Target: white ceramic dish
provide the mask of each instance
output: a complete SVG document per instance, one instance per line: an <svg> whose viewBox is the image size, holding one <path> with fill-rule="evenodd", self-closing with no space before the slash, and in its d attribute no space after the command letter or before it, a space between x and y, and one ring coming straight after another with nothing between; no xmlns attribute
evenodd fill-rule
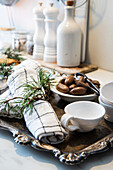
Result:
<svg viewBox="0 0 113 170"><path fill-rule="evenodd" d="M113 105L113 82L109 82L111 83L106 84L102 87L100 91L100 95L104 103L107 103Z"/></svg>
<svg viewBox="0 0 113 170"><path fill-rule="evenodd" d="M92 130L96 128L96 127L105 115L105 111L104 107L99 104L95 102L87 101L77 101L79 102L74 102L70 104L67 105L64 110L66 114L63 115L61 119L61 122L64 127L71 131L75 131L76 130L80 132L87 132ZM68 125L68 124L70 120L72 125Z"/></svg>
<svg viewBox="0 0 113 170"><path fill-rule="evenodd" d="M64 100L69 102L80 101L90 101L94 100L97 96L96 94L82 95L81 96L75 95L66 94L61 92L56 89L56 86L59 81L62 77L58 77L54 79L56 80L55 81L54 86L51 86L51 91L57 94Z"/></svg>
<svg viewBox="0 0 113 170"><path fill-rule="evenodd" d="M113 122L113 105L112 105L105 103L104 104L103 97L102 99L100 95L99 99L99 103L105 108L106 112L105 116L104 117L105 119L111 122Z"/></svg>

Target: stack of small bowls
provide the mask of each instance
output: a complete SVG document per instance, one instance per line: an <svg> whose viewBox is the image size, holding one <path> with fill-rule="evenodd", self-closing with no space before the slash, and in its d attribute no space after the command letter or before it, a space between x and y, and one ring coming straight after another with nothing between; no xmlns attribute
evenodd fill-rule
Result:
<svg viewBox="0 0 113 170"><path fill-rule="evenodd" d="M109 82L111 83L106 84L102 87L100 91L99 102L103 107L104 105L104 107L106 111L105 117L104 118L109 121L112 122L113 122L113 82Z"/></svg>

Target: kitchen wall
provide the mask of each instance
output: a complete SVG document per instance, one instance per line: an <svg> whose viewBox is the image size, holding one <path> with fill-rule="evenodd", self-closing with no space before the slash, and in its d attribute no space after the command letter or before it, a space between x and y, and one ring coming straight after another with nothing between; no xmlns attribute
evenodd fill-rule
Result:
<svg viewBox="0 0 113 170"><path fill-rule="evenodd" d="M90 15L89 34L89 38L88 49L89 57L88 55L88 60L92 63L99 66L101 68L107 69L108 70L113 71L113 0L91 0L90 3Z"/></svg>

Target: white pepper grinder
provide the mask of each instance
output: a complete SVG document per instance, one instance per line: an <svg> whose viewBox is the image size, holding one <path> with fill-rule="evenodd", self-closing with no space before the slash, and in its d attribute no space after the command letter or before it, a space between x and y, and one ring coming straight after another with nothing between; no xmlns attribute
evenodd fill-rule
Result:
<svg viewBox="0 0 113 170"><path fill-rule="evenodd" d="M55 5L52 3L50 3L50 7L44 9L45 23L45 33L46 31L44 41L45 48L44 53L44 61L47 62L56 62L57 56L57 46L56 48L57 42L57 35L56 37L57 31L57 23L58 9L52 5Z"/></svg>
<svg viewBox="0 0 113 170"><path fill-rule="evenodd" d="M33 10L35 22L36 26L34 35L33 40L34 44L33 57L33 58L38 59L43 59L44 51L44 43L45 29L45 25L44 18L45 18L43 14L44 7L41 5L44 3L39 3L39 6L36 6Z"/></svg>
<svg viewBox="0 0 113 170"><path fill-rule="evenodd" d="M75 18L75 10L74 1L66 1L65 4L65 14L63 22L60 24L57 30L57 65L65 67L74 67L79 65L80 64L81 52L81 30L76 22L74 16Z"/></svg>

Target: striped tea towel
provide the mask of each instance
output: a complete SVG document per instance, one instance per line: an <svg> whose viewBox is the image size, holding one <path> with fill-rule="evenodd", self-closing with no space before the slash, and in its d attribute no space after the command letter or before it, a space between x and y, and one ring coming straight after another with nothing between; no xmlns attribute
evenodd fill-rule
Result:
<svg viewBox="0 0 113 170"><path fill-rule="evenodd" d="M66 132L62 127L60 122L57 117L57 116L50 103L46 101L42 100L37 100L39 101L34 102L33 107L33 111L31 115L28 113L30 113L30 109L29 108L25 114L25 112L23 113L26 124L27 127L32 134L35 138L40 140L46 143L56 144L62 142L64 139ZM30 60L26 60L19 65L15 67L14 71L9 77L7 83L9 88L7 93L9 94L8 97L9 98L18 97L22 97L23 95L24 87L19 87L24 83L32 82L33 81L31 77L32 75L33 77L33 78L37 80L37 72L39 68L39 66L36 61ZM4 97L4 94L2 94L2 98L5 97L6 96L6 92Z"/></svg>

